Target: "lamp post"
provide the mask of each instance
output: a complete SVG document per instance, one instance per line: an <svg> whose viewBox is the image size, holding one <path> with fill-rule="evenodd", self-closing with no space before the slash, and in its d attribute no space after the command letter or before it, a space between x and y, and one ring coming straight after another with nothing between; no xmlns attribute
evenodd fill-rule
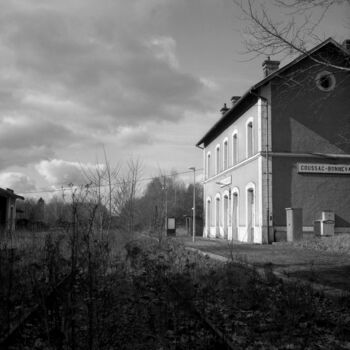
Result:
<svg viewBox="0 0 350 350"><path fill-rule="evenodd" d="M167 237L168 220L168 216L167 199L167 188L166 179L164 175L164 183L162 187L162 189L165 193L165 232L164 236Z"/></svg>
<svg viewBox="0 0 350 350"><path fill-rule="evenodd" d="M193 228L192 239L193 243L195 241L196 223L196 216L195 203L196 205L195 196L195 184L196 174L195 176L196 169L195 167L191 167L188 169L193 170Z"/></svg>

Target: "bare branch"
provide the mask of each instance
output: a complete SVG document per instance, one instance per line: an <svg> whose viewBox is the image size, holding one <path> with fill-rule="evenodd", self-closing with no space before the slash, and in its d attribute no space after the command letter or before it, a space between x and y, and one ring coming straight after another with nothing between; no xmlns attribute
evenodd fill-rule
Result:
<svg viewBox="0 0 350 350"><path fill-rule="evenodd" d="M298 0L275 0L277 5L289 11L288 21L284 20L277 21L273 19L269 12L262 3L258 4L253 0L232 0L240 9L243 15L243 19L248 23L243 32L246 34L245 45L248 54L261 55L272 55L283 54L287 55L300 54L308 55L314 62L343 71L350 71L349 65L335 64L324 58L321 59L313 55L308 54L307 45L310 41L314 43L319 43L323 41L316 33L316 29L322 21L331 7L341 4L350 4L350 0L312 0L308 1ZM319 13L315 21L315 7L320 9ZM295 15L303 16L303 20L296 21Z"/></svg>

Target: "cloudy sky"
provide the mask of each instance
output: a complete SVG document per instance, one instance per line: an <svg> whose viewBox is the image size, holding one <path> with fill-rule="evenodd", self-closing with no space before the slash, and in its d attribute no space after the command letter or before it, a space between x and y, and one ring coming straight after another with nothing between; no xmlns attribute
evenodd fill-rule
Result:
<svg viewBox="0 0 350 350"><path fill-rule="evenodd" d="M92 167L103 159L104 147L112 165L123 163L132 157L139 158L143 165L143 177L149 177L175 169L180 172L187 171L190 166L202 167L202 152L194 146L201 136L220 116L219 109L234 95L241 95L262 77L261 65L263 57L248 61L242 44L244 23L239 20L239 12L231 0L49 0L0 0L0 187L11 187L21 193L82 182L78 169ZM328 35L342 41L346 36L343 24L350 12L332 11L323 26Z"/></svg>

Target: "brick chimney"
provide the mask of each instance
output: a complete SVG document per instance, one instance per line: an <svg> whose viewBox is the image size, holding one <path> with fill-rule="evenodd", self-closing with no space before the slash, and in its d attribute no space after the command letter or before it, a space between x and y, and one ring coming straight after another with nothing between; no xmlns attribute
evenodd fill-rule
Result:
<svg viewBox="0 0 350 350"><path fill-rule="evenodd" d="M222 114L223 116L229 109L226 104L225 102L224 105L220 110L220 111Z"/></svg>
<svg viewBox="0 0 350 350"><path fill-rule="evenodd" d="M234 106L238 101L241 97L242 96L232 96L231 98L232 106Z"/></svg>
<svg viewBox="0 0 350 350"><path fill-rule="evenodd" d="M271 74L278 70L279 68L280 61L272 61L270 58L270 56L268 56L267 60L264 61L262 65L263 69L264 77L266 77Z"/></svg>
<svg viewBox="0 0 350 350"><path fill-rule="evenodd" d="M345 50L349 52L347 53L350 53L350 39L347 39L343 41L342 45Z"/></svg>

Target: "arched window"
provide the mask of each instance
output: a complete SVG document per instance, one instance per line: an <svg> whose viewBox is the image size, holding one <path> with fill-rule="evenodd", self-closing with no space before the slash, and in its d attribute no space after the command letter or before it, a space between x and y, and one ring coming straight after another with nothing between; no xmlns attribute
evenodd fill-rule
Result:
<svg viewBox="0 0 350 350"><path fill-rule="evenodd" d="M246 187L246 219L247 237L247 241L250 242L254 242L254 226L256 225L255 210L255 186L253 183L249 183Z"/></svg>
<svg viewBox="0 0 350 350"><path fill-rule="evenodd" d="M223 145L223 170L226 170L228 167L228 139L225 139Z"/></svg>
<svg viewBox="0 0 350 350"><path fill-rule="evenodd" d="M235 132L232 137L232 165L236 165L238 162L238 134L239 133Z"/></svg>
<svg viewBox="0 0 350 350"><path fill-rule="evenodd" d="M217 194L215 200L216 200L215 207L215 225L218 231L221 224L221 212L220 208L221 204L221 198L220 194Z"/></svg>
<svg viewBox="0 0 350 350"><path fill-rule="evenodd" d="M224 238L227 239L228 237L228 229L230 218L230 199L229 191L225 191L225 192L223 196L223 228Z"/></svg>
<svg viewBox="0 0 350 350"><path fill-rule="evenodd" d="M216 150L216 174L217 174L221 171L220 162L220 145L217 145Z"/></svg>
<svg viewBox="0 0 350 350"><path fill-rule="evenodd" d="M239 193L238 188L234 188L232 191L231 201L232 203L232 217L231 221L232 229L232 239L234 240L238 240L238 236L239 216Z"/></svg>
<svg viewBox="0 0 350 350"><path fill-rule="evenodd" d="M247 125L247 158L251 157L253 154L253 123L251 120Z"/></svg>
<svg viewBox="0 0 350 350"><path fill-rule="evenodd" d="M207 177L208 179L211 175L211 156L210 151L207 155L207 161L206 165L207 173Z"/></svg>
<svg viewBox="0 0 350 350"><path fill-rule="evenodd" d="M207 200L207 210L206 225L208 229L212 224L211 219L211 200L209 197Z"/></svg>

